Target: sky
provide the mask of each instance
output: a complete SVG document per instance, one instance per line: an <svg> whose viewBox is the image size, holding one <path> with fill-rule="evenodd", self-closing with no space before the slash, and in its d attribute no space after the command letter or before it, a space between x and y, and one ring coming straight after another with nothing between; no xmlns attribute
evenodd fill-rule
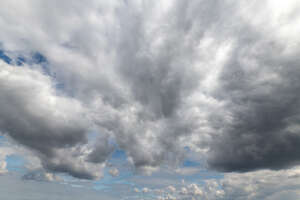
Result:
<svg viewBox="0 0 300 200"><path fill-rule="evenodd" d="M11 200L221 200L300 200L300 37L300 2L296 0L239 0L159 0L91 0L87 1L75 0L1 0L0 8L0 199Z"/></svg>

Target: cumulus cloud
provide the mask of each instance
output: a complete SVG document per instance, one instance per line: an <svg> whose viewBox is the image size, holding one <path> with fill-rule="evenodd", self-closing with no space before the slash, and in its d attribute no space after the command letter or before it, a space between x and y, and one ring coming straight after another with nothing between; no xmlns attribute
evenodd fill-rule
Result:
<svg viewBox="0 0 300 200"><path fill-rule="evenodd" d="M74 99L58 95L55 91L50 78L38 71L26 68L17 68L1 62L0 75L0 90L3 95L0 101L1 106L0 127L3 132L8 135L16 141L26 146L35 151L42 161L42 164L45 168L53 171L70 173L72 175L81 178L90 178L97 177L98 172L94 174L90 172L83 160L84 152L78 151L84 147L71 147L73 146L86 144L87 140L85 135L88 129L88 123L84 116L83 108L79 102Z"/></svg>
<svg viewBox="0 0 300 200"><path fill-rule="evenodd" d="M6 161L2 160L0 162L0 174L6 173L7 171L6 167L7 165Z"/></svg>
<svg viewBox="0 0 300 200"><path fill-rule="evenodd" d="M296 57L300 49L296 47L292 47L295 40L292 34L288 36L275 29L278 27L276 20L281 20L283 23L290 19L286 13L294 13L294 7L285 5L285 14L282 9L274 10L274 13L282 13L281 17L275 17L270 14L265 18L261 18L261 22L256 19L249 19L248 23L253 25L248 27L246 32L236 38L236 47L232 50L230 58L224 66L220 74L219 85L216 90L214 96L218 99L224 102L224 108L225 116L213 115L214 120L213 124L217 129L218 134L212 143L213 147L210 152L211 156L209 160L210 165L218 169L226 171L248 171L263 168L276 169L280 169L293 166L299 164L299 143L300 139L298 122L299 122L299 99L298 89L300 85L298 84L299 74L298 66L299 62ZM254 13L261 15L266 11L257 5L246 9L249 14L254 15ZM269 2L265 4L270 9L274 9L273 3ZM285 24L283 29L289 29L291 25ZM273 35L268 35L268 31L275 31ZM291 19L292 21L300 17L297 15ZM258 29L264 25L265 29ZM286 42L281 42L286 37ZM267 25L268 21L272 24Z"/></svg>
<svg viewBox="0 0 300 200"><path fill-rule="evenodd" d="M288 200L289 199L299 199L299 185L298 187L299 179L298 181L299 167L286 170L273 171L269 170L263 170L255 172L249 172L244 174L232 173L225 175L225 178L220 183L224 191L224 198L244 199L245 195L249 200L256 199L271 199L269 198L279 199L283 196L285 191L290 191L290 197L286 196Z"/></svg>
<svg viewBox="0 0 300 200"><path fill-rule="evenodd" d="M299 167L286 170L280 170L276 171L272 170L259 170L254 172L240 173L228 173L221 179L207 179L200 183L187 183L183 184L177 189L173 191L170 191L169 187L164 188L154 189L152 191L158 190L162 191L156 196L156 199L163 200L173 199L182 200L194 199L195 200L225 200L229 199L240 200L246 199L251 200L257 200L282 199L295 200L300 197L299 182Z"/></svg>
<svg viewBox="0 0 300 200"><path fill-rule="evenodd" d="M288 168L299 164L299 94L299 38L297 34L300 28L297 0L281 3L269 0L250 3L246 1L166 1L91 1L87 4L80 1L23 1L12 0L0 6L1 47L12 57L39 51L47 60L47 74L38 64L16 67L2 62L0 70L0 131L37 154L44 168L52 172L63 172L79 178L100 178L102 168L116 146L125 151L129 161L137 171L148 174L159 169L160 165L177 166L185 156L184 147L188 147L207 160L210 167L223 171L249 171L263 168L276 169ZM91 140L87 135L95 131L99 136Z"/></svg>
<svg viewBox="0 0 300 200"><path fill-rule="evenodd" d="M146 187L145 187L141 190L143 193L147 193L150 192L150 189Z"/></svg>
<svg viewBox="0 0 300 200"><path fill-rule="evenodd" d="M167 189L171 192L175 192L176 190L177 189L173 186L168 186Z"/></svg>
<svg viewBox="0 0 300 200"><path fill-rule="evenodd" d="M10 153L7 149L1 148L0 149L0 174L4 174L8 172L7 167L6 157L9 155L10 155L11 151Z"/></svg>
<svg viewBox="0 0 300 200"><path fill-rule="evenodd" d="M119 170L117 168L113 168L109 170L110 175L112 175L114 177L119 176Z"/></svg>

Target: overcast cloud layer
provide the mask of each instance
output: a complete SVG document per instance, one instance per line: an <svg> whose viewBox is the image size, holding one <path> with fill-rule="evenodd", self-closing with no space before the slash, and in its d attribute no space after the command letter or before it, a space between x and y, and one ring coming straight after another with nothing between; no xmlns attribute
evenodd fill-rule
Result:
<svg viewBox="0 0 300 200"><path fill-rule="evenodd" d="M116 147L124 150L130 163L136 171L149 174L163 166L177 166L184 159L186 147L197 153L198 157L207 161L207 167L224 172L242 172L263 169L284 169L296 166L300 161L300 84L299 47L300 16L299 12L300 4L297 0L282 1L270 0L260 1L206 0L172 1L98 1L94 0L87 2L77 0L67 1L10 0L0 2L0 29L1 49L11 62L0 61L0 131L14 141L32 152L38 159L42 168L48 172L63 172L82 179L96 179L102 176L101 170ZM16 61L21 57L29 61L36 52L43 56L43 62L26 62L20 67ZM110 173L116 177L120 172L113 168ZM0 173L5 170L5 162L1 162Z"/></svg>

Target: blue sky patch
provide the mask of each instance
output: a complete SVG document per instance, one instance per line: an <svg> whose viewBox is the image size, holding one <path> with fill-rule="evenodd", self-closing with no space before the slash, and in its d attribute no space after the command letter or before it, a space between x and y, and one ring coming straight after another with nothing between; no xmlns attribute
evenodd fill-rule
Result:
<svg viewBox="0 0 300 200"><path fill-rule="evenodd" d="M25 160L21 156L15 155L8 155L10 156L6 156L7 168L10 171L23 171L24 169Z"/></svg>
<svg viewBox="0 0 300 200"><path fill-rule="evenodd" d="M7 63L7 64L11 64L12 60L11 58L7 56L3 50L0 50L0 59Z"/></svg>

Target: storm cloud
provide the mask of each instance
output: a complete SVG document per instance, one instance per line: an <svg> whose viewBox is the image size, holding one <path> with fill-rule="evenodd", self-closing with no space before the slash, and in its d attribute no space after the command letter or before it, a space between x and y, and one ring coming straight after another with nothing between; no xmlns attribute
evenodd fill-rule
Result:
<svg viewBox="0 0 300 200"><path fill-rule="evenodd" d="M88 4L80 1L12 1L0 3L1 50L11 60L37 52L48 62L44 63L25 63L17 67L14 62L0 64L0 131L33 152L40 160L45 171L67 173L78 178L93 179L101 177L101 170L116 148L122 149L135 170L148 174L158 169L161 165L177 166L184 160L186 147L198 153L200 159L205 159L209 167L222 171L235 171L242 172L266 168L271 169L282 169L298 165L300 160L299 109L300 70L299 63L299 38L296 33L300 31L298 8L299 4L296 0L285 3L271 1L238 2L229 0L197 1L113 1L92 1Z"/></svg>

